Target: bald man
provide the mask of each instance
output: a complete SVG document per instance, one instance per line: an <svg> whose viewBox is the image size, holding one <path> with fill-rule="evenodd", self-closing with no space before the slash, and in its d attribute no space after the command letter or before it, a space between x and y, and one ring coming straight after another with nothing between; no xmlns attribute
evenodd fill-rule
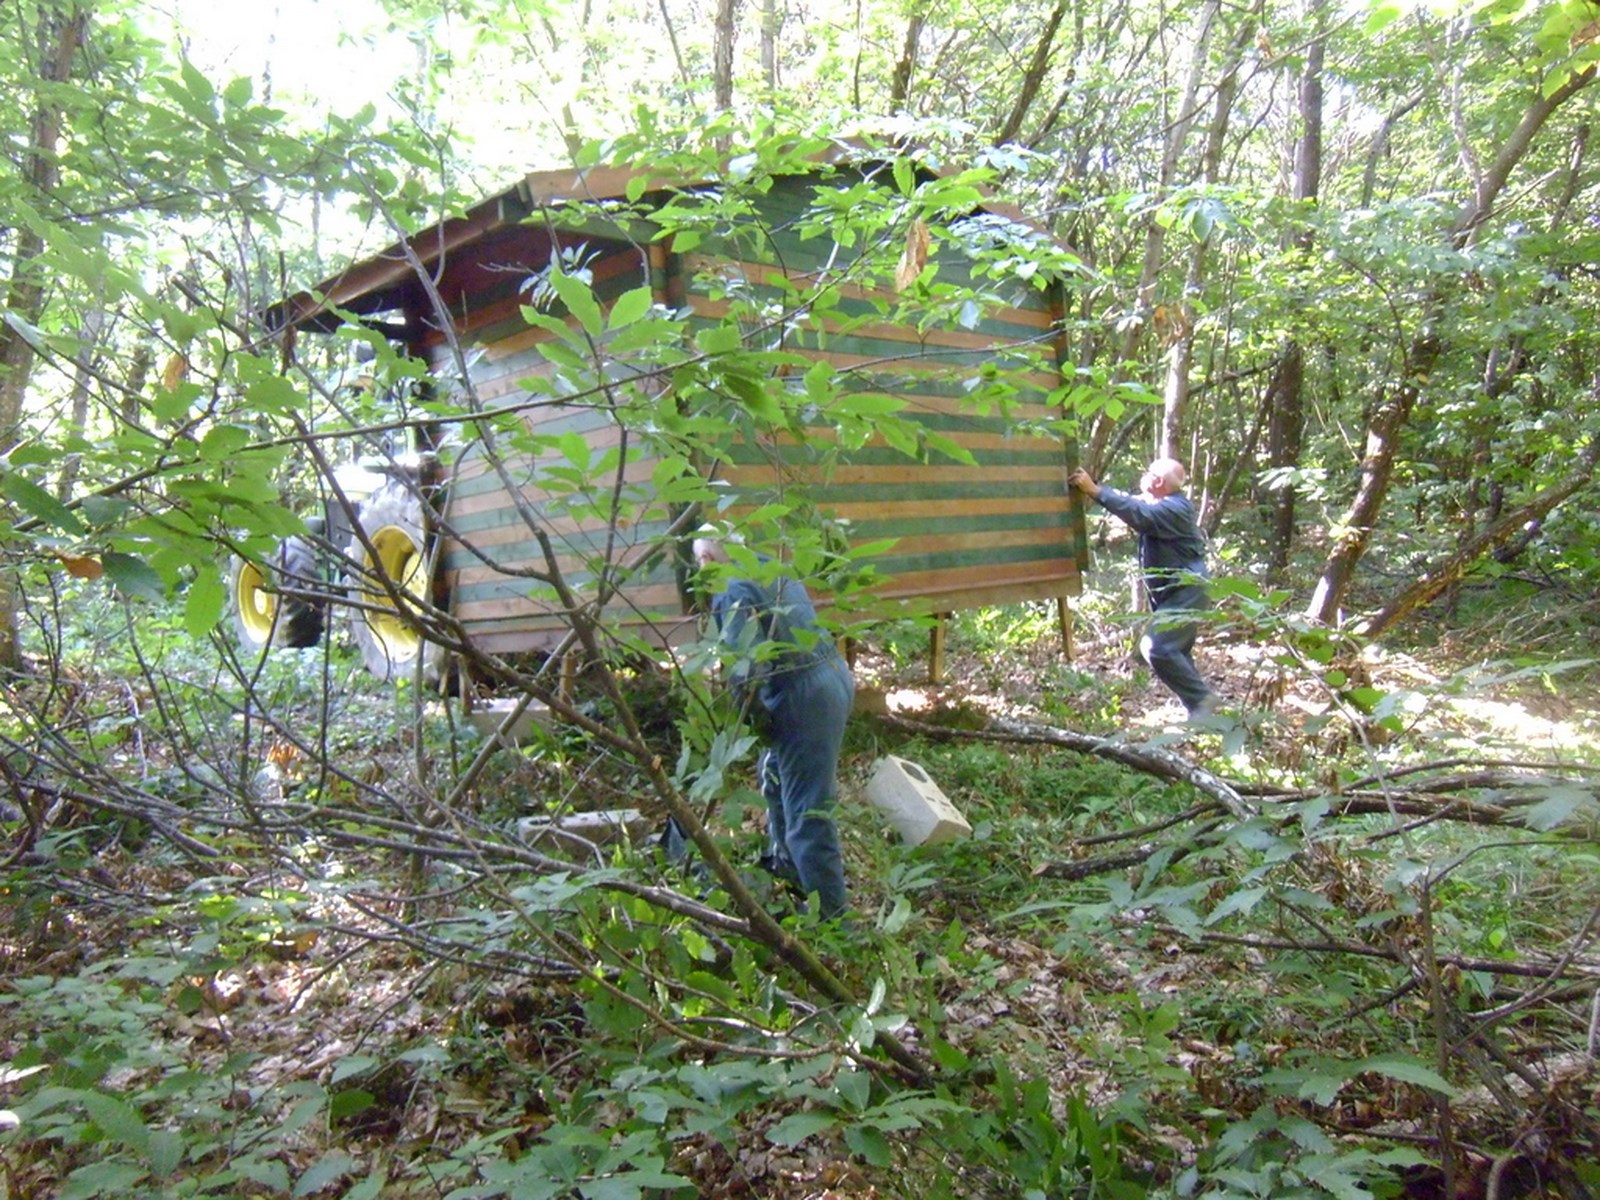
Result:
<svg viewBox="0 0 1600 1200"><path fill-rule="evenodd" d="M1157 676L1182 701L1191 719L1211 713L1216 705L1215 695L1198 673L1192 655L1199 623L1183 615L1208 608L1205 540L1199 530L1193 506L1183 491L1187 471L1177 459L1164 457L1152 461L1141 479L1141 493L1133 494L1099 484L1082 468L1073 469L1068 482L1132 527L1139 534L1139 557L1145 586L1154 615L1140 641L1140 652Z"/></svg>

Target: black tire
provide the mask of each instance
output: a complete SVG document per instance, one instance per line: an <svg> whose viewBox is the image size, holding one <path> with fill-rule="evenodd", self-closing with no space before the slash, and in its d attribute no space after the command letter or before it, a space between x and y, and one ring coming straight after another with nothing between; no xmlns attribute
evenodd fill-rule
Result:
<svg viewBox="0 0 1600 1200"><path fill-rule="evenodd" d="M326 628L326 600L297 594L324 588L317 547L306 537L297 535L282 540L269 563L259 565L243 558L235 560L230 577L231 602L230 606L240 643L252 651L269 647L307 648L319 645Z"/></svg>
<svg viewBox="0 0 1600 1200"><path fill-rule="evenodd" d="M443 656L442 648L427 640L408 603L398 605L381 580L388 578L397 590L423 606L432 602L432 574L422 518L422 503L414 482L394 479L373 492L361 505L357 519L366 539L353 538L347 552L352 564L349 593L359 606L352 610L351 633L369 672L384 681L416 677L419 669L423 683L438 682Z"/></svg>

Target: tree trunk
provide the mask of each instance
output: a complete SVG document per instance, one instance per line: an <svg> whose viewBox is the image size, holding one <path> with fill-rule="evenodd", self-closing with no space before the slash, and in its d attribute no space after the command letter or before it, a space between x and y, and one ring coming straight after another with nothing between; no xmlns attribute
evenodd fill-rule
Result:
<svg viewBox="0 0 1600 1200"><path fill-rule="evenodd" d="M1424 302L1422 329L1408 349L1398 380L1379 398L1369 423L1357 491L1338 525L1341 530L1327 556L1306 615L1322 623L1333 623L1344 602L1356 567L1369 543L1391 481L1399 439L1430 372L1444 348L1435 329L1443 307L1443 295L1437 292ZM1565 102L1595 79L1594 66L1569 78L1548 96L1539 94L1528 106L1518 124L1487 169L1476 179L1473 198L1462 210L1451 230L1451 242L1458 248L1469 245L1482 223L1487 220L1509 177L1551 115Z"/></svg>
<svg viewBox="0 0 1600 1200"><path fill-rule="evenodd" d="M1004 123L994 137L995 144L1002 145L1016 141L1027 115L1038 95L1051 62L1056 35L1067 12L1066 0L1059 0L1048 19L1036 45L1028 67L1024 73L1017 97Z"/></svg>
<svg viewBox="0 0 1600 1200"><path fill-rule="evenodd" d="M29 144L24 152L21 174L36 210L48 207L40 201L53 193L59 181L58 156L65 112L52 87L70 81L74 57L83 44L88 14L75 5L67 9L48 5L42 7L36 32L41 88L37 91ZM0 323L0 456L9 453L18 443L25 408L24 403L35 359L34 346L10 320ZM37 325L43 312L47 292L34 263L45 245L37 229L25 223L17 230L11 277L4 292L7 313L27 326ZM16 671L22 666L18 632L18 599L14 577L0 573L0 671Z"/></svg>
<svg viewBox="0 0 1600 1200"><path fill-rule="evenodd" d="M914 74L919 44L926 20L923 10L918 7L909 17L900 59L897 63L892 77L888 107L890 113L909 111L909 97L911 82Z"/></svg>
<svg viewBox="0 0 1600 1200"><path fill-rule="evenodd" d="M777 40L782 24L783 16L776 0L761 0L760 55L764 81L769 92L776 92L778 85L778 71Z"/></svg>
<svg viewBox="0 0 1600 1200"><path fill-rule="evenodd" d="M1168 323L1169 330L1159 455L1189 461L1184 435L1191 393L1190 376L1194 352L1194 310L1187 297L1200 294L1206 280L1210 246L1210 230L1203 231L1193 244L1182 294ZM1223 75L1216 88L1212 120L1208 129L1199 178L1211 185L1220 179L1222 153L1238 89L1238 74L1245 48L1250 44L1255 27L1253 19L1240 22Z"/></svg>
<svg viewBox="0 0 1600 1200"><path fill-rule="evenodd" d="M1308 13L1320 35L1309 45L1298 91L1300 134L1295 147L1292 198L1299 203L1311 203L1319 196L1322 167L1323 88L1322 75L1325 46L1319 31L1325 28L1326 0L1309 0ZM1268 466L1276 471L1290 470L1299 466L1305 422L1304 403L1304 347L1292 339L1280 352L1269 387ZM1287 577L1296 521L1296 489L1280 482L1272 494L1272 514L1268 553L1268 577L1279 584ZM1295 238L1293 244L1304 262L1308 261L1314 238L1308 230Z"/></svg>
<svg viewBox="0 0 1600 1200"><path fill-rule="evenodd" d="M1169 126L1158 176L1157 193L1164 196L1169 192L1177 176L1177 170L1199 109L1198 94L1209 55L1210 44L1221 8L1220 0L1208 0L1200 18L1191 63L1176 117ZM1134 301L1136 320L1129 321L1120 346L1116 370L1116 382L1126 378L1125 364L1132 360L1135 349L1154 315L1156 289L1159 281L1167 229L1152 217L1146 224L1143 259ZM1099 475L1106 469L1105 449L1117 422L1102 412L1092 425L1084 461L1091 474Z"/></svg>
<svg viewBox="0 0 1600 1200"><path fill-rule="evenodd" d="M105 325L104 309L94 308L85 317L79 333L80 346L74 357L74 376L69 402L68 430L71 440L81 440L87 427L93 363ZM75 452L68 455L63 462L56 489L57 498L64 503L71 499L80 468L81 454Z"/></svg>
<svg viewBox="0 0 1600 1200"><path fill-rule="evenodd" d="M737 20L738 0L717 0L714 21L713 68L714 103L717 110L724 111L731 109L733 101L733 83L735 40Z"/></svg>

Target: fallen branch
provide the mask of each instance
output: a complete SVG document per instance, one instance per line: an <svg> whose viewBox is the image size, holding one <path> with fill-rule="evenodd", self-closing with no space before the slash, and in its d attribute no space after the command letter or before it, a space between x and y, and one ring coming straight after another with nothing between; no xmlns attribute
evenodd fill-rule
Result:
<svg viewBox="0 0 1600 1200"><path fill-rule="evenodd" d="M899 716L884 718L888 723L922 735L936 738L999 741L1051 745L1112 760L1159 777L1188 784L1219 802L1239 821L1249 820L1258 813L1233 784L1167 749L1140 743L1119 741L1063 729L1002 718L995 719L987 730L954 729Z"/></svg>

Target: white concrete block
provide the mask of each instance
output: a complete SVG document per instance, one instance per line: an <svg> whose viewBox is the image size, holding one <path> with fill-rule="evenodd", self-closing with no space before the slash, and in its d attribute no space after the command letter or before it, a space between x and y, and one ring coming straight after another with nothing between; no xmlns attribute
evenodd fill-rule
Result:
<svg viewBox="0 0 1600 1200"><path fill-rule="evenodd" d="M622 841L637 842L651 831L651 823L637 809L614 809L564 814L558 818L524 816L517 821L517 833L530 847L555 857L572 860L584 858L597 847Z"/></svg>
<svg viewBox="0 0 1600 1200"><path fill-rule="evenodd" d="M866 797L871 804L885 813L891 825L912 845L931 844L965 839L971 836L973 828L918 764L892 756L885 756L876 762L865 790Z"/></svg>
<svg viewBox="0 0 1600 1200"><path fill-rule="evenodd" d="M502 744L513 746L533 740L535 727L551 728L552 717L548 707L537 700L531 700L523 711L501 737ZM481 703L466 714L468 722L485 738L492 737L519 703L516 698L495 698Z"/></svg>

